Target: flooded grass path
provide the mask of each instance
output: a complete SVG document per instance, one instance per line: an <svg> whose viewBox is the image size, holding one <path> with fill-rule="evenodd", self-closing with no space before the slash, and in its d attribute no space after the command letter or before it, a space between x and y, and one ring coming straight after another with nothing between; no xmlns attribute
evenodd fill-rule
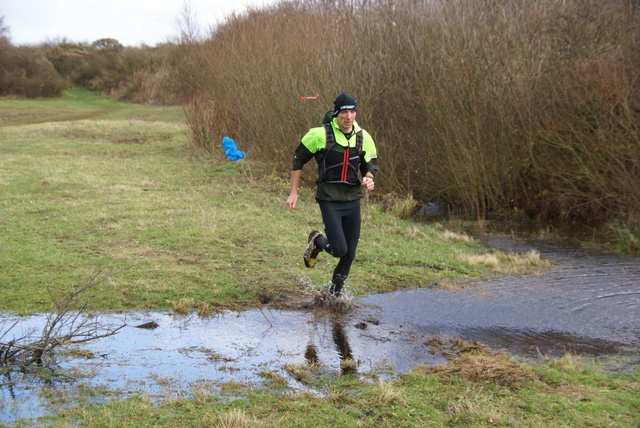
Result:
<svg viewBox="0 0 640 428"><path fill-rule="evenodd" d="M165 312L142 312L109 315L104 322L129 325L115 336L88 344L82 348L91 359L76 355L60 356L59 369L78 382L67 384L57 381L44 385L4 378L0 393L0 422L40 416L50 407L51 395L41 393L48 390L63 394L79 382L116 391L120 397L132 394L165 397L186 396L199 381L221 385L226 382L260 382L265 371L282 375L292 388L306 389L286 371L285 366L317 362L330 373L375 373L391 377L418 366L447 362L439 352L432 352L426 342L435 337L456 338L477 342L516 355L560 355L569 352L592 355L626 353L637 355L640 351L640 259L602 254L551 244L518 242L505 238L483 238L490 247L517 252L535 249L557 266L539 275L495 279L458 291L422 289L400 291L353 300L357 308L345 313L334 313L320 309L313 312L271 310L267 309L225 314L213 317L183 316ZM41 327L45 316L24 318L20 328ZM134 327L147 322L156 322L157 328L144 329ZM10 325L6 316L0 325Z"/></svg>

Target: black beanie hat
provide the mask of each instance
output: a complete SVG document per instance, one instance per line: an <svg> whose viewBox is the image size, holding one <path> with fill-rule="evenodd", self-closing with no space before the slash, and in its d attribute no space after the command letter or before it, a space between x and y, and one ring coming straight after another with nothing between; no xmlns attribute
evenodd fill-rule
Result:
<svg viewBox="0 0 640 428"><path fill-rule="evenodd" d="M337 116L342 110L356 110L356 101L354 97L346 93L342 93L335 98L334 105L334 109L333 116Z"/></svg>

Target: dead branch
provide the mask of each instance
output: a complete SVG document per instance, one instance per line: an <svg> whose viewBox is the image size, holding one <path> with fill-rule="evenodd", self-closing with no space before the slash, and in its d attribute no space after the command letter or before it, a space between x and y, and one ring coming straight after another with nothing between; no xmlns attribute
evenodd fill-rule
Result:
<svg viewBox="0 0 640 428"><path fill-rule="evenodd" d="M53 355L55 348L83 343L114 335L127 324L115 325L105 325L100 323L98 319L99 315L89 315L91 308L90 301L93 296L88 294L94 287L126 269L103 276L102 269L96 273L83 285L73 286L71 292L59 300L56 300L48 289L55 310L48 317L39 337L35 336L35 331L20 337L14 337L8 341L4 341L19 323L18 319L8 329L4 330L0 336L0 366L24 369L33 364L42 365L44 357Z"/></svg>

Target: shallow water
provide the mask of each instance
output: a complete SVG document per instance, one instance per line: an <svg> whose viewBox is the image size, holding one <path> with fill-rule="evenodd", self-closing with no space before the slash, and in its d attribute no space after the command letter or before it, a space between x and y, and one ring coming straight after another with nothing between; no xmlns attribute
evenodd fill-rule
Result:
<svg viewBox="0 0 640 428"><path fill-rule="evenodd" d="M433 337L461 338L481 343L516 355L563 354L568 351L592 355L626 353L637 355L640 350L640 259L601 254L539 242L525 243L503 238L484 238L487 246L524 253L534 247L557 266L541 275L486 281L473 288L456 291L423 289L399 291L355 300L357 308L344 314L329 313L319 309L315 312L256 310L204 318L160 312L112 314L101 319L106 324L128 324L115 336L90 343L81 348L93 353L94 358L60 357L60 370L88 384L121 391L121 396L133 393L160 397L189 395L193 384L207 382L219 385L224 382L261 382L265 370L285 377L292 388L305 389L284 370L284 364L302 364L314 360L330 372L386 373L389 377L417 366L444 363L444 356L431 352L424 342ZM41 416L52 398L39 393L45 389L63 394L74 385L55 382L46 386L23 382L11 387L0 387L0 422ZM42 326L45 316L23 318L20 327L23 331L32 326ZM159 325L154 329L141 329L134 326L152 321ZM357 362L355 369L340 364L346 358ZM9 316L0 325L8 326Z"/></svg>
<svg viewBox="0 0 640 428"><path fill-rule="evenodd" d="M563 354L567 351L594 354L612 353L640 349L640 259L596 253L574 248L538 242L534 246L543 256L557 266L539 276L501 278L479 283L477 287L456 291L422 289L401 291L384 295L375 295L360 300L360 304L380 306L382 324L401 324L420 331L422 335L457 336L467 340L474 340L517 354ZM495 248L517 252L526 252L533 248L531 243L525 244L502 238L484 238L485 244Z"/></svg>
<svg viewBox="0 0 640 428"><path fill-rule="evenodd" d="M91 386L105 386L112 389L122 389L124 394L137 393L165 397L174 397L191 394L191 386L202 381L218 384L225 382L261 382L260 372L268 371L284 376L292 388L307 389L304 385L297 383L283 368L285 364L304 364L311 361L319 363L330 372L340 373L350 369L341 368L341 362L349 358L357 363L355 371L366 372L390 369L394 373L411 370L417 360L423 363L442 363L445 358L426 354L424 346L419 343L403 343L402 352L398 352L399 334L377 324L377 320L353 313L343 317L332 314L295 311L252 310L209 318L176 315L164 312L133 313L100 317L104 323L129 325L116 335L82 346L95 356L90 359L72 358L59 362L61 372L73 368L76 378L83 373L92 376L81 380ZM11 421L21 417L33 418L42 415L47 402L37 394L39 387L62 391L74 384L35 385L25 382L10 388L0 388L0 421ZM23 325L43 325L46 316L35 316L23 319ZM154 329L141 329L134 326L154 320L159 326Z"/></svg>

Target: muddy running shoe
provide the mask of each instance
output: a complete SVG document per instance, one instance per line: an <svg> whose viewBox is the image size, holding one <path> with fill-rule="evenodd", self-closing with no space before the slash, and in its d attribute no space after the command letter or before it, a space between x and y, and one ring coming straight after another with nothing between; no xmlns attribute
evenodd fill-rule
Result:
<svg viewBox="0 0 640 428"><path fill-rule="evenodd" d="M317 256L322 250L322 248L316 245L315 241L318 237L322 236L320 232L314 229L310 234L308 240L308 244L305 250L303 257L304 263L307 268L313 268L316 262Z"/></svg>

